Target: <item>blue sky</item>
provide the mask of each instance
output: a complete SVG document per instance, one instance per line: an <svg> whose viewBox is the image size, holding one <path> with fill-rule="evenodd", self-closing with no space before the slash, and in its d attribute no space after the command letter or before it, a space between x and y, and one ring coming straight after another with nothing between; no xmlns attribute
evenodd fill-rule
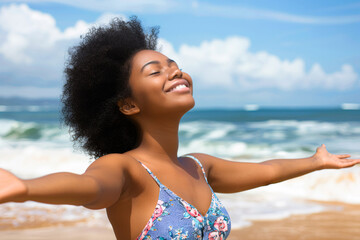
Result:
<svg viewBox="0 0 360 240"><path fill-rule="evenodd" d="M196 107L238 108L248 104L258 104L262 106L338 106L343 103L360 103L360 1L249 1L137 0L127 1L113 0L97 1L93 0L11 1L0 1L0 97L20 96L30 98L59 98L63 82L62 72L68 48L78 42L80 36L91 26L105 23L115 16L127 18L132 15L138 15L144 26L160 25L160 41L161 51L175 59L183 69L191 75L195 84Z"/></svg>

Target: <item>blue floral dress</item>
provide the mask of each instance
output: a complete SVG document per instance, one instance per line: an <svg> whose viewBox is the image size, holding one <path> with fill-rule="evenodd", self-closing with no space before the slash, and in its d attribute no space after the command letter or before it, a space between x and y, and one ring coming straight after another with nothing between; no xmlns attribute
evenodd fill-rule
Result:
<svg viewBox="0 0 360 240"><path fill-rule="evenodd" d="M212 198L210 206L207 212L204 216L193 206L178 196L160 182L157 178L144 164L140 162L157 183L159 185L160 189L158 201L154 211L151 217L141 233L136 240L150 239L155 240L179 240L186 239L193 240L198 239L221 240L226 239L230 233L231 225L230 217L229 215L220 201L209 185L212 192ZM206 181L208 184L205 172L199 160L189 154L185 156L193 159L200 165Z"/></svg>

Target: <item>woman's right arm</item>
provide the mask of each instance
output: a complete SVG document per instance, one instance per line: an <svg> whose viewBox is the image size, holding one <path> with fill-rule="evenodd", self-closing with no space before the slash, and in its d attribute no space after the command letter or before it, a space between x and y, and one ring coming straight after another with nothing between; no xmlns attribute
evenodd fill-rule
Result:
<svg viewBox="0 0 360 240"><path fill-rule="evenodd" d="M11 202L23 202L28 200L45 203L54 204L60 204L81 205L93 209L97 209L109 207L117 201L124 189L127 172L126 160L119 154L110 154L100 158L91 164L84 174L78 174L63 172L47 175L39 178L27 180L22 180L6 170L0 169L0 203Z"/></svg>

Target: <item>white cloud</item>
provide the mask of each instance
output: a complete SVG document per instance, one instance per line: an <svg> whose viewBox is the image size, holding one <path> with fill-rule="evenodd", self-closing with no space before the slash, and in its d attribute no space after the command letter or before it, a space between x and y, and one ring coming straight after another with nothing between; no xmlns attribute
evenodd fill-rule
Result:
<svg viewBox="0 0 360 240"><path fill-rule="evenodd" d="M80 35L86 33L91 26L105 23L111 18L116 16L121 18L125 17L120 15L104 14L94 23L87 23L80 20L73 26L61 31L56 25L56 21L51 15L30 9L27 5L23 4L19 5L14 4L5 6L0 9L0 72L2 85L6 84L11 85L26 85L30 86L35 85L46 87L62 86L61 78L68 47L72 46L80 39Z"/></svg>
<svg viewBox="0 0 360 240"><path fill-rule="evenodd" d="M63 45L61 42L78 39L81 34L86 33L90 27L95 24L103 24L107 22L112 18L121 15L107 14L102 15L94 24L90 24L80 20L72 27L67 28L62 32L57 28L55 19L51 15L30 9L26 4L14 5L5 6L0 9L0 32L4 37L0 44L0 51L4 56L7 59L15 63L23 63L30 64L43 53L47 51L55 51L59 45Z"/></svg>
<svg viewBox="0 0 360 240"><path fill-rule="evenodd" d="M319 64L314 64L307 72L305 68L305 61L299 58L291 60L281 59L277 56L264 51L260 52L251 52L250 47L251 41L247 38L235 36L224 39L205 41L198 46L182 45L177 52L167 40L160 39L160 44L164 53L178 61L185 71L189 72L200 88L214 88L235 89L239 91L265 89L273 88L283 90L308 89L322 89L345 90L359 85L358 76L354 71L351 65L345 64L337 72L329 73L325 72ZM14 5L3 6L0 10L0 80L1 88L0 95L4 96L15 95L30 95L38 92L38 97L43 96L54 95L56 91L60 91L62 83L61 78L68 47L73 45L79 40L79 36L85 33L91 26L106 23L115 16L124 17L120 15L104 14L94 23L88 23L80 20L73 26L62 31L57 27L55 19L51 15L30 9L26 4Z"/></svg>
<svg viewBox="0 0 360 240"><path fill-rule="evenodd" d="M237 91L264 89L279 89L285 91L301 89L312 89L343 90L350 89L356 85L358 80L358 76L351 65L344 64L339 71L331 73L326 73L318 63L314 64L310 69L310 71L306 71L304 60L299 58L292 60L281 59L277 56L264 51L260 52L250 52L250 40L243 37L230 37L223 40L218 40L206 41L197 46L181 45L179 51L175 51L171 44L162 38L160 42L161 51L166 55L177 60L186 72L190 73L193 78L201 88L215 88L237 89Z"/></svg>
<svg viewBox="0 0 360 240"><path fill-rule="evenodd" d="M0 13L0 31L3 38L0 47L0 51L6 59L14 63L21 64L30 64L34 62L30 51L40 51L50 49L54 44L54 43L61 35L60 31L56 28L54 19L50 15L29 9L27 5L12 5L1 8Z"/></svg>

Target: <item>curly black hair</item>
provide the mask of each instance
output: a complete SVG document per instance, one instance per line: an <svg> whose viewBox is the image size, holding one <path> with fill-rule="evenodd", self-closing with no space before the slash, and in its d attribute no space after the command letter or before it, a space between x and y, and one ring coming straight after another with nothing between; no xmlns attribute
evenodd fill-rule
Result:
<svg viewBox="0 0 360 240"><path fill-rule="evenodd" d="M69 58L65 65L65 82L61 98L62 104L62 122L68 125L74 146L79 146L92 157L97 158L110 153L122 153L135 148L139 143L140 132L137 124L121 113L117 104L118 101L132 96L129 84L129 79L131 68L131 59L138 51L146 49L156 50L158 31L158 27L152 27L146 34L137 16L133 16L127 21L116 18L112 20L108 25L91 28L78 45L69 49Z"/></svg>

